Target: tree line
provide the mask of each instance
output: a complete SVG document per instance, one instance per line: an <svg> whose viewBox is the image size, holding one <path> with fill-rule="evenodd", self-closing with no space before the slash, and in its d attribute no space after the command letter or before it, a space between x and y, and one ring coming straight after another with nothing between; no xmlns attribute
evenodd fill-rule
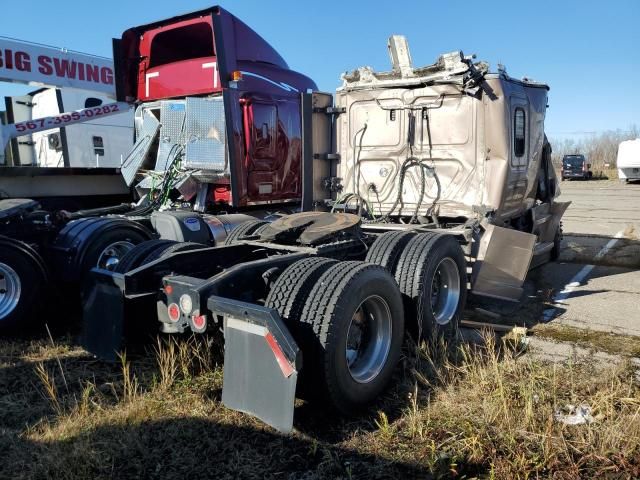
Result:
<svg viewBox="0 0 640 480"><path fill-rule="evenodd" d="M616 161L618 146L622 141L640 138L640 128L636 125L632 125L626 130L614 130L606 131L578 139L569 138L555 139L550 139L553 151L552 156L553 162L556 167L560 169L563 156L569 154L584 154L591 165L593 171L612 169L616 169Z"/></svg>

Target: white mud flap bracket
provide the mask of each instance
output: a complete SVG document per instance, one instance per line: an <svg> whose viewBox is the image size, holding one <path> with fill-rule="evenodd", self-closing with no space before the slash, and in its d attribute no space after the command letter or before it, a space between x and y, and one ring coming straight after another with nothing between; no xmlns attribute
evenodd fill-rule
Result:
<svg viewBox="0 0 640 480"><path fill-rule="evenodd" d="M481 234L472 274L472 292L478 295L513 301L518 301L522 294L522 287L530 265L537 236L512 229L495 226L483 221L480 227L484 230Z"/></svg>
<svg viewBox="0 0 640 480"><path fill-rule="evenodd" d="M226 407L253 415L283 433L289 433L293 427L294 403L298 372L302 365L302 354L276 310L252 304L221 297L213 296L208 299L208 308L215 315L223 315L225 345L222 402Z"/></svg>

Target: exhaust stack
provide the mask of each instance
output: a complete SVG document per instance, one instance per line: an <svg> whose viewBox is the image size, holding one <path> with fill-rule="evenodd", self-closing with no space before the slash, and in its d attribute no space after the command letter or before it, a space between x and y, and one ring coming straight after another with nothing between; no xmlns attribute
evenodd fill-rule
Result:
<svg viewBox="0 0 640 480"><path fill-rule="evenodd" d="M407 39L404 35L392 35L388 41L388 48L393 71L399 73L402 78L407 78L415 76Z"/></svg>

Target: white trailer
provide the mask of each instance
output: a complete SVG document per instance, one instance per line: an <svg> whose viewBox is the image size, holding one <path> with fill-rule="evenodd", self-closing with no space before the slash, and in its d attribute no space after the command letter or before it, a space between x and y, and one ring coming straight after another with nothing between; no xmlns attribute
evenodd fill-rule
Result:
<svg viewBox="0 0 640 480"><path fill-rule="evenodd" d="M4 139L10 141L7 147L3 143L0 152L0 190L10 197L47 198L117 196L128 195L129 191L120 174L121 159L133 146L133 112L122 108L121 113L107 117L102 107L114 101L115 95L113 64L111 59L0 37L0 81L25 84L44 87L25 95L5 97L4 129L17 124L18 130ZM79 122L54 124L52 128L33 130L34 119L49 117L63 118L64 112L84 110L88 113Z"/></svg>
<svg viewBox="0 0 640 480"><path fill-rule="evenodd" d="M60 167L79 168L120 168L123 154L129 151L133 144L133 113L129 111L106 118L100 115L79 124L32 133L12 140L10 146L14 166ZM6 97L7 117L9 123L25 122L37 118L52 116L75 110L100 107L113 102L113 98L108 95L93 91L74 89L44 88L24 96Z"/></svg>
<svg viewBox="0 0 640 480"><path fill-rule="evenodd" d="M621 142L618 149L617 162L618 176L620 180L630 181L631 180L640 180L640 138L626 141Z"/></svg>

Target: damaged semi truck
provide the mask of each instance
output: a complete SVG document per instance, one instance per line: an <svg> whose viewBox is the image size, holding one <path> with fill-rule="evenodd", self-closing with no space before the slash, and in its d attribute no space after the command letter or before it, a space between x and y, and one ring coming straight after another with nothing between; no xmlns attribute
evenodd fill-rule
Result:
<svg viewBox="0 0 640 480"><path fill-rule="evenodd" d="M50 209L38 198L9 198L0 200L0 331L28 331L42 316L38 308L62 297L68 305L79 304L79 296L91 267L113 270L135 246L148 239L149 258L199 244L220 245L238 224L258 218L270 219L273 212L291 212L299 208L301 197L300 91L315 90L315 84L308 78L290 70L278 53L241 21L221 10L215 15L182 16L166 28L162 22L146 28L142 39L140 29L130 29L114 44L115 78L121 102L0 127L0 144L25 132L49 131L55 125L67 126L135 107L136 144L122 161L121 172L126 184L135 189L139 202L96 209L91 198L60 198L60 209ZM220 81L233 72L240 78L243 70L249 70L237 91ZM119 268L128 268L147 257L136 250ZM220 22L215 29L217 40L213 40L214 22ZM174 245L179 241L191 242L186 245ZM244 125L244 118L254 123Z"/></svg>
<svg viewBox="0 0 640 480"><path fill-rule="evenodd" d="M115 44L119 99L135 103L137 141L122 170L146 200L138 210L172 246L158 239L135 246L112 269L94 268L88 279L83 308L83 345L92 353L110 360L131 340L152 332L223 332L225 345L223 401L227 406L255 415L282 431L291 430L296 393L350 414L375 399L390 381L406 332L427 339L454 338L468 292L517 302L528 269L558 255L561 217L568 204L554 201L559 192L544 131L548 86L529 80L516 80L458 52L441 55L433 65L414 68L405 37L392 36L388 44L392 70L379 73L366 66L345 74L335 96L317 91L311 79L290 70L284 60L256 33L224 9L216 7L128 30ZM222 212L241 210L259 215L226 234ZM268 217L265 205L288 205L301 211Z"/></svg>

